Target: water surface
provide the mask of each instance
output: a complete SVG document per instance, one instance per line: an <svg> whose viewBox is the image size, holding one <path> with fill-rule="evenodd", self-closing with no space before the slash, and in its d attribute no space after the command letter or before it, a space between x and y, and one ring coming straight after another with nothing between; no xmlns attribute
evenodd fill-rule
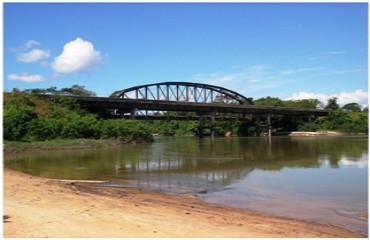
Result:
<svg viewBox="0 0 370 240"><path fill-rule="evenodd" d="M150 144L127 145L115 148L88 150L58 151L20 154L5 157L5 163L7 167L35 175L52 178L67 179L88 179L109 180L112 187L131 186L160 191L173 194L196 194L204 200L229 206L286 217L333 224L354 231L367 234L368 190L368 137L314 137L232 138L219 138L212 142L208 139L170 137L168 138L157 138L155 142Z"/></svg>

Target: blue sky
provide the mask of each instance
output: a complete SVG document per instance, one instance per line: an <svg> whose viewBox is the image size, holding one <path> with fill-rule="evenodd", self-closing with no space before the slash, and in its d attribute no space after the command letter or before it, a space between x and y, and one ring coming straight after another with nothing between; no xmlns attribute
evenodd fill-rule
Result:
<svg viewBox="0 0 370 240"><path fill-rule="evenodd" d="M357 102L365 106L368 101L368 3L143 3L8 3L3 4L4 57L3 90L56 87L69 87L75 84L82 85L101 96L108 96L114 91L138 85L167 81L187 81L212 84L231 89L254 99L269 96L285 99L318 98L324 101L329 97L338 97L340 103Z"/></svg>

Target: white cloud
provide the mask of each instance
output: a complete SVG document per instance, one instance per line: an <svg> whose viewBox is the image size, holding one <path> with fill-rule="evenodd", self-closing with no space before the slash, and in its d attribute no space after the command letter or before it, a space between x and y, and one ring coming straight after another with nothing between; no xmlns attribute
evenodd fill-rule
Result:
<svg viewBox="0 0 370 240"><path fill-rule="evenodd" d="M320 93L313 93L303 92L293 93L291 97L284 100L290 100L309 99L317 99L326 104L328 99L334 97L338 98L337 99L337 103L340 105L344 105L350 103L357 103L363 106L363 107L368 106L368 93L361 89L358 89L352 92L342 92L334 94L329 94L331 95Z"/></svg>
<svg viewBox="0 0 370 240"><path fill-rule="evenodd" d="M11 48L10 51L15 53L16 57L16 60L21 62L28 63L32 63L49 57L51 53L49 50L43 50L38 48L34 48L34 46L42 45L40 43L34 40L28 40L25 44L20 47L16 48Z"/></svg>
<svg viewBox="0 0 370 240"><path fill-rule="evenodd" d="M320 68L302 68L298 69L294 69L284 70L280 72L280 74L285 76L290 75L298 74L300 73L316 71L322 69Z"/></svg>
<svg viewBox="0 0 370 240"><path fill-rule="evenodd" d="M327 75L336 75L349 74L353 74L360 73L368 71L367 70L363 68L355 68L351 69L333 69L329 71L325 74L323 74L324 76Z"/></svg>
<svg viewBox="0 0 370 240"><path fill-rule="evenodd" d="M23 73L19 74L17 73L13 73L15 74L11 74L7 75L7 79L9 80L16 81L28 82L28 83L44 81L46 79L41 75L32 75L27 73Z"/></svg>
<svg viewBox="0 0 370 240"><path fill-rule="evenodd" d="M25 43L25 48L27 48L28 49L38 45L40 45L40 43L34 40L30 40Z"/></svg>
<svg viewBox="0 0 370 240"><path fill-rule="evenodd" d="M345 104L354 102L363 105L367 105L368 103L368 92L364 92L362 89L358 89L353 92L342 92L338 94L338 103L341 104Z"/></svg>
<svg viewBox="0 0 370 240"><path fill-rule="evenodd" d="M231 67L231 70L226 72L222 71L212 72L214 73L199 74L192 76L188 81L205 83L215 85L220 85L231 90L238 91L242 94L250 94L250 92L254 92L266 89L276 88L286 83L288 80L281 79L276 72L272 70L266 65L240 65Z"/></svg>
<svg viewBox="0 0 370 240"><path fill-rule="evenodd" d="M17 55L16 59L19 61L29 63L35 62L42 59L48 58L50 55L50 51L46 50L36 49L32 49L31 51L24 53L17 53Z"/></svg>
<svg viewBox="0 0 370 240"><path fill-rule="evenodd" d="M310 57L315 57L330 56L335 55L344 54L347 52L345 51L326 51L328 52L323 52L315 54L311 54Z"/></svg>
<svg viewBox="0 0 370 240"><path fill-rule="evenodd" d="M52 69L56 72L66 74L84 72L90 72L94 70L98 66L101 64L101 57L100 52L95 50L93 44L78 37L77 39L68 43L64 45L62 54L55 58L53 63L51 65Z"/></svg>
<svg viewBox="0 0 370 240"><path fill-rule="evenodd" d="M345 51L326 51L328 52L324 52L312 54L308 55L306 58L293 61L294 63L310 61L314 61L320 59L330 57L334 57L338 55L344 54L348 53Z"/></svg>

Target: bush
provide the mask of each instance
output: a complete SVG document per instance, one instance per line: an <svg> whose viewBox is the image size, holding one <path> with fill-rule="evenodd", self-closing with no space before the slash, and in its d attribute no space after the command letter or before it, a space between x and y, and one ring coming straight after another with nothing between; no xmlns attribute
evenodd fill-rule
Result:
<svg viewBox="0 0 370 240"><path fill-rule="evenodd" d="M305 123L299 126L298 129L300 131L305 131L314 132L319 130L319 125L314 122L308 122L310 123Z"/></svg>
<svg viewBox="0 0 370 240"><path fill-rule="evenodd" d="M42 141L55 139L60 138L63 125L63 123L60 119L48 118L41 118L37 119L37 118L32 120L28 126L28 131L26 137L27 141Z"/></svg>
<svg viewBox="0 0 370 240"><path fill-rule="evenodd" d="M4 106L3 115L3 121L4 139L9 140L15 141L19 141L23 140L28 131L28 127L30 123L33 119L37 117L36 113L33 110L33 108L27 105L20 105L14 104L16 105Z"/></svg>

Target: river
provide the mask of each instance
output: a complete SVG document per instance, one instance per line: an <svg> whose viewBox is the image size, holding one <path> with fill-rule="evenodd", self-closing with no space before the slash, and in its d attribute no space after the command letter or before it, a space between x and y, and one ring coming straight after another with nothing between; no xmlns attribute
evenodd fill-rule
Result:
<svg viewBox="0 0 370 240"><path fill-rule="evenodd" d="M368 234L368 137L340 136L342 137L284 137L216 138L214 142L207 138L199 139L192 137L158 137L154 143L121 146L113 148L86 150L37 152L3 156L6 167L34 175L62 179L88 179L109 181L107 187L139 187L144 189L160 191L171 194L195 194L205 201L216 203L238 208L280 216L335 225L360 233Z"/></svg>

